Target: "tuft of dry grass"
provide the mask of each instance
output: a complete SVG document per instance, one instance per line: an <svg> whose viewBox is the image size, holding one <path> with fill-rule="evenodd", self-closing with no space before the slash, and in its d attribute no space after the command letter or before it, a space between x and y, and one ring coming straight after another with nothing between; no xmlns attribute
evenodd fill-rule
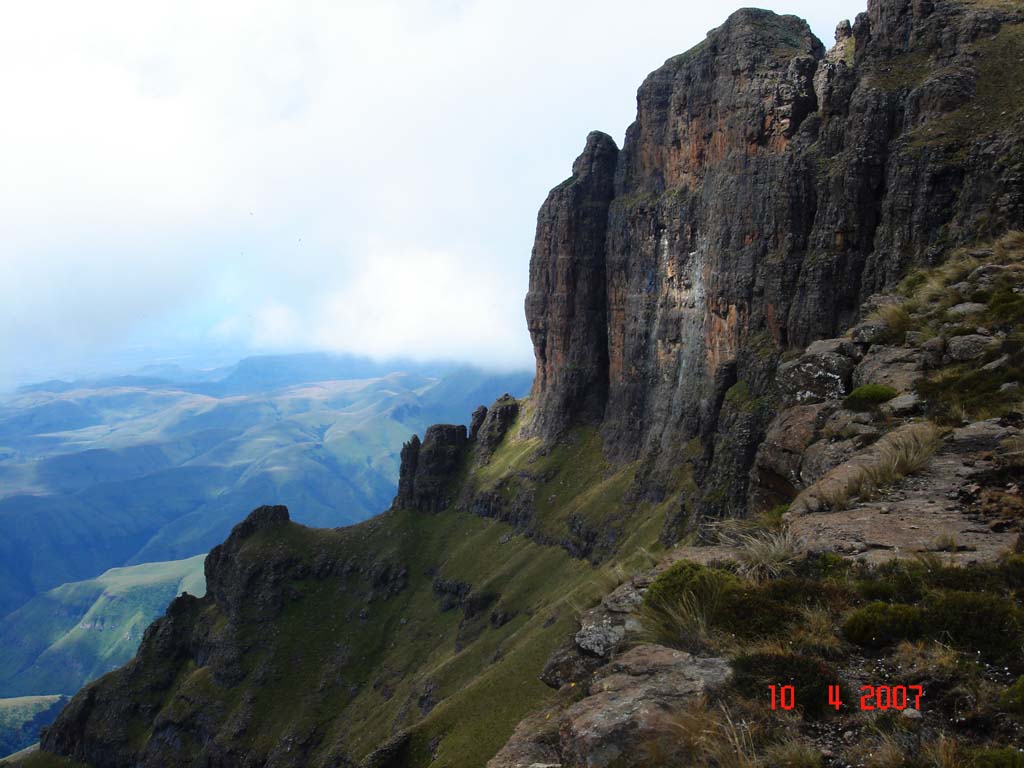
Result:
<svg viewBox="0 0 1024 768"><path fill-rule="evenodd" d="M903 343L907 333L912 327L912 319L907 307L903 304L883 304L870 313L866 319L868 321L878 321L884 324L887 329L885 340L892 343Z"/></svg>
<svg viewBox="0 0 1024 768"><path fill-rule="evenodd" d="M763 758L763 765L767 768L819 768L822 764L823 757L821 752L812 745L797 741L790 741L783 744L774 745L765 750Z"/></svg>
<svg viewBox="0 0 1024 768"><path fill-rule="evenodd" d="M849 762L868 768L900 768L908 764L908 757L914 753L904 734L891 733L877 735L868 745L859 747L856 755L847 757Z"/></svg>
<svg viewBox="0 0 1024 768"><path fill-rule="evenodd" d="M718 650L720 646L719 639L712 628L714 617L718 613L725 598L725 582L710 579L700 597L688 590L681 593L676 599L653 606L645 604L638 613L643 630L639 634L639 639L686 650L693 653L704 653Z"/></svg>
<svg viewBox="0 0 1024 768"><path fill-rule="evenodd" d="M1000 263L1005 264L1015 262L1024 261L1024 231L1018 230L1014 230L1008 232L999 240L994 244L993 251L996 258Z"/></svg>
<svg viewBox="0 0 1024 768"><path fill-rule="evenodd" d="M793 636L793 646L802 652L819 656L828 659L835 659L844 656L846 652L846 647L835 626L831 614L823 607L805 607L802 611L802 620L799 624Z"/></svg>
<svg viewBox="0 0 1024 768"><path fill-rule="evenodd" d="M723 768L760 768L755 745L760 729L757 724L738 717L724 703L714 707L705 699L699 699L681 711L665 716L658 725L657 733L642 749L649 765L681 765Z"/></svg>
<svg viewBox="0 0 1024 768"><path fill-rule="evenodd" d="M924 745L921 755L925 765L931 768L969 768L972 762L968 754L955 741L941 734L938 738Z"/></svg>
<svg viewBox="0 0 1024 768"><path fill-rule="evenodd" d="M736 570L740 575L758 581L762 581L778 577L792 570L795 564L804 554L803 542L791 532L787 526L777 531L767 530L751 534L742 534L737 537Z"/></svg>
<svg viewBox="0 0 1024 768"><path fill-rule="evenodd" d="M927 680L935 682L945 682L965 673L976 671L976 668L964 663L961 653L947 645L936 641L901 641L892 653L892 659L900 669L902 676L909 680Z"/></svg>
<svg viewBox="0 0 1024 768"><path fill-rule="evenodd" d="M834 510L845 509L853 499L867 499L906 476L916 473L924 469L940 445L941 431L935 426L927 421L885 435L870 450L861 461L855 464L841 482L834 482L822 485L820 498Z"/></svg>

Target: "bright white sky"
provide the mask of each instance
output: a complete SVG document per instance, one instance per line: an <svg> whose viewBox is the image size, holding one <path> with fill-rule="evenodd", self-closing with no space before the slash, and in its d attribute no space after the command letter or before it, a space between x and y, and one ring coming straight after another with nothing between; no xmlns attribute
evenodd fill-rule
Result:
<svg viewBox="0 0 1024 768"><path fill-rule="evenodd" d="M494 365L531 365L532 357L522 309L537 208L550 188L567 176L589 130L602 129L620 140L635 111L635 90L647 73L698 42L735 8L717 3L670 0L516 0L409 0L104 2L0 1L0 116L0 387L50 376L84 374L176 357L196 362L253 351L323 348L382 356L446 357ZM863 0L791 0L763 5L806 17L828 46L836 23L861 11Z"/></svg>

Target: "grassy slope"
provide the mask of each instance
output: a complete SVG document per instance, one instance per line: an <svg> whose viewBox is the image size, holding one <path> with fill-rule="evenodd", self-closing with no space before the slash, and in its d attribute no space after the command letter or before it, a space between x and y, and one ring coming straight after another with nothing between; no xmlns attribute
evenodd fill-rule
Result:
<svg viewBox="0 0 1024 768"><path fill-rule="evenodd" d="M594 564L570 556L562 546L541 544L504 523L452 509L434 516L406 510L395 510L348 529L320 530L289 524L286 528L259 532L244 542L239 562L269 562L285 554L315 567L316 561L400 563L408 570L408 586L388 599L368 594L366 582L355 578L292 578L283 588L291 597L271 626L254 619L240 624L237 644L248 649L242 660L245 678L239 686L222 689L207 668L196 668L191 660L173 671L173 689L162 695L159 719L188 720L213 713L221 724L246 723L240 733L227 726L218 737L267 755L283 743L301 743L313 733L320 744L309 765L327 765L338 751L361 758L400 731L410 730L411 764L470 768L483 765L502 745L520 719L556 695L537 678L550 653L575 630L577 616L615 585L623 570L623 560ZM533 486L542 503L532 526L539 536L557 541L568 535L566 506L594 524L625 518L623 494L635 471L633 465L613 470L604 463L595 432L583 429L564 447L542 456L533 442L508 437L487 466L466 466L459 481L467 490ZM649 563L639 546L657 549L657 536L672 501L663 504L630 506L627 571ZM472 596L491 596L484 609L475 614L456 607L443 612L433 585L435 577L472 584ZM198 618L218 638L228 631L219 608L204 602ZM133 739L146 740L154 723L141 720L123 726ZM505 623L490 621L495 607L512 618ZM29 765L54 764L50 755L33 757Z"/></svg>
<svg viewBox="0 0 1024 768"><path fill-rule="evenodd" d="M0 699L0 757L14 753L32 744L38 737L38 726L51 722L65 702L64 697L56 695Z"/></svg>
<svg viewBox="0 0 1024 768"><path fill-rule="evenodd" d="M306 658L324 653L338 637L351 641L350 661L341 672L343 683L333 695L309 695L319 688L323 667L311 666L309 676L286 674L256 691L258 720L250 729L267 751L290 731L289 720L320 723L325 733L324 742L360 757L389 738L397 727L413 727L413 765L482 766L503 743L519 720L555 694L536 678L550 653L575 627L576 616L614 584L615 563L595 567L569 556L561 547L540 545L500 522L450 510L434 517L396 509L378 519L357 547L407 564L410 586L394 599L369 607L369 616L358 634L349 631L351 612L360 604L339 600L330 587L313 586L313 594L289 606L277 625L286 632L277 655ZM487 465L466 470L463 483L482 488L533 482L523 475L541 476L536 530L547 538L566 536L566 503L599 522L620 513L622 494L633 474L633 466L611 471L601 458L596 432L579 431L572 445L540 456L535 442L508 438ZM494 604L515 617L499 629L488 624L489 609L470 621L457 609L442 613L431 586L434 573L448 580L470 583L474 594L499 594ZM643 543L653 548L666 509L645 507L634 519L637 529L648 532ZM298 551L312 552L332 533L295 528L290 534ZM416 703L426 689L440 703L422 719ZM359 690L353 697L347 690L351 683Z"/></svg>
<svg viewBox="0 0 1024 768"><path fill-rule="evenodd" d="M124 663L133 656L145 628L164 611L170 600L183 591L199 595L205 592L203 569L204 555L184 560L112 569L94 579L64 585L38 596L0 622L0 645L5 651L0 657L0 694L13 696L42 691L73 694L85 683Z"/></svg>
<svg viewBox="0 0 1024 768"><path fill-rule="evenodd" d="M268 392L250 391L217 397L170 385L116 385L28 392L0 404L0 529L0 617L39 592L95 575L114 565L182 559L205 551L224 539L233 524L259 503L287 503L296 519L311 525L328 526L355 523L386 507L393 495L401 442L459 406L463 419L485 396L488 401L507 389L524 390L530 378L521 374L492 375L470 369L452 372L440 380L417 374L399 374L367 379L299 384ZM442 389L453 401L441 407L433 390Z"/></svg>

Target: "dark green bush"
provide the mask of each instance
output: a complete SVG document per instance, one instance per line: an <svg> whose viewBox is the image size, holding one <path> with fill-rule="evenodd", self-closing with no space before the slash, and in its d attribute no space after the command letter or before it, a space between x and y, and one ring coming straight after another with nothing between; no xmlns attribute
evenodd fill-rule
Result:
<svg viewBox="0 0 1024 768"><path fill-rule="evenodd" d="M1024 555L1016 554L1005 557L999 567L1002 578L1007 585L1014 588L1019 588L1024 587Z"/></svg>
<svg viewBox="0 0 1024 768"><path fill-rule="evenodd" d="M865 384L854 389L844 400L844 407L851 410L860 411L871 410L897 396L898 392L890 386L875 384Z"/></svg>
<svg viewBox="0 0 1024 768"><path fill-rule="evenodd" d="M973 751L971 755L971 765L975 768L1024 768L1024 753L1011 747L1003 747L1001 748L979 749Z"/></svg>
<svg viewBox="0 0 1024 768"><path fill-rule="evenodd" d="M796 609L771 595L761 586L750 585L748 586L732 586L724 592L717 615L713 619L713 625L717 628L740 637L753 638L777 634L799 616Z"/></svg>
<svg viewBox="0 0 1024 768"><path fill-rule="evenodd" d="M877 601L900 603L910 603L918 601L923 597L926 585L927 569L920 563L896 560L881 566L866 579L857 581L857 590L866 599Z"/></svg>
<svg viewBox="0 0 1024 768"><path fill-rule="evenodd" d="M709 595L719 593L727 587L741 585L740 580L733 574L722 569L706 567L689 561L679 561L659 575L650 586L645 595L645 603L649 606L655 607L659 604L671 603L679 600L682 595L687 592L692 593L699 601L704 602Z"/></svg>
<svg viewBox="0 0 1024 768"><path fill-rule="evenodd" d="M733 670L733 685L743 695L754 699L767 700L770 695L769 685L794 685L795 702L807 717L819 717L829 709L828 698L828 686L841 683L837 670L827 663L811 657L787 653L759 652L739 655L731 663ZM844 700L850 697L846 694Z"/></svg>
<svg viewBox="0 0 1024 768"><path fill-rule="evenodd" d="M924 623L921 609L909 605L875 602L854 611L843 624L843 634L849 641L861 646L882 647L904 640L916 639L923 633Z"/></svg>
<svg viewBox="0 0 1024 768"><path fill-rule="evenodd" d="M950 590L930 595L926 603L924 621L927 633L937 640L948 642L965 650L980 653L989 660L1020 660L1022 638L1020 614L1013 601L1000 595Z"/></svg>
<svg viewBox="0 0 1024 768"><path fill-rule="evenodd" d="M679 602L687 595L691 595L704 610L710 628L741 637L761 637L778 633L797 617L797 609L788 603L796 598L787 589L786 584L769 583L762 585L750 583L723 569L706 567L687 561L680 561L665 571L652 583L645 596L645 605L656 613L660 608L671 606Z"/></svg>
<svg viewBox="0 0 1024 768"><path fill-rule="evenodd" d="M1024 715L1024 674L1004 692L1000 698L1000 705L1002 709L1017 714Z"/></svg>
<svg viewBox="0 0 1024 768"><path fill-rule="evenodd" d="M1007 281L994 291L988 300L989 311L996 321L1004 323L1017 323L1024 322L1024 295L1015 292Z"/></svg>

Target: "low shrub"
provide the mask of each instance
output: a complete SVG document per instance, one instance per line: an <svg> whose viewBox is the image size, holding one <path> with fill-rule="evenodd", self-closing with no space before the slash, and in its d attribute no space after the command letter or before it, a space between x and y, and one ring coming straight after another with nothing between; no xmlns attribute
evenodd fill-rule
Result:
<svg viewBox="0 0 1024 768"><path fill-rule="evenodd" d="M818 659L796 654L776 652L756 652L739 655L732 660L733 685L742 695L763 701L770 695L769 686L793 685L796 704L807 717L820 717L829 709L828 698L828 686L841 683L838 673L832 666Z"/></svg>
<svg viewBox="0 0 1024 768"><path fill-rule="evenodd" d="M999 566L1000 573L1005 583L1012 588L1024 588L1024 555L1018 554L1013 554L1005 557L1002 561Z"/></svg>
<svg viewBox="0 0 1024 768"><path fill-rule="evenodd" d="M747 587L731 587L725 591L718 612L713 621L716 628L743 638L757 638L778 634L798 617L797 609L770 594L763 588L752 585Z"/></svg>
<svg viewBox="0 0 1024 768"><path fill-rule="evenodd" d="M917 562L896 559L879 567L868 578L857 581L857 591L867 600L897 603L913 603L922 598L925 591L926 575L924 566Z"/></svg>
<svg viewBox="0 0 1024 768"><path fill-rule="evenodd" d="M844 399L844 407L850 410L859 411L869 411L890 400L897 396L898 392L890 386L875 384L866 384L856 388Z"/></svg>
<svg viewBox="0 0 1024 768"><path fill-rule="evenodd" d="M973 750L971 754L971 765L975 768L1024 768L1024 753L1012 747L1001 747Z"/></svg>
<svg viewBox="0 0 1024 768"><path fill-rule="evenodd" d="M709 567L683 560L674 564L663 572L652 582L645 595L645 603L650 606L676 602L685 593L691 593L700 601L712 594L717 594L728 586L739 585L739 579L733 574L723 569Z"/></svg>
<svg viewBox="0 0 1024 768"><path fill-rule="evenodd" d="M1005 691L1000 698L1000 707L1005 710L1020 715L1024 715L1024 675L1023 675Z"/></svg>
<svg viewBox="0 0 1024 768"><path fill-rule="evenodd" d="M986 658L992 660L1020 660L1022 643L1021 622L1019 611L1013 601L1000 595L993 594L950 590L937 592L929 596L925 605L924 624L929 635L937 639L946 641L963 649L981 653Z"/></svg>
<svg viewBox="0 0 1024 768"><path fill-rule="evenodd" d="M875 602L856 610L845 620L843 627L843 634L846 639L858 645L878 648L893 644L901 640L912 640L921 636L924 630L924 618L921 609L910 605Z"/></svg>

